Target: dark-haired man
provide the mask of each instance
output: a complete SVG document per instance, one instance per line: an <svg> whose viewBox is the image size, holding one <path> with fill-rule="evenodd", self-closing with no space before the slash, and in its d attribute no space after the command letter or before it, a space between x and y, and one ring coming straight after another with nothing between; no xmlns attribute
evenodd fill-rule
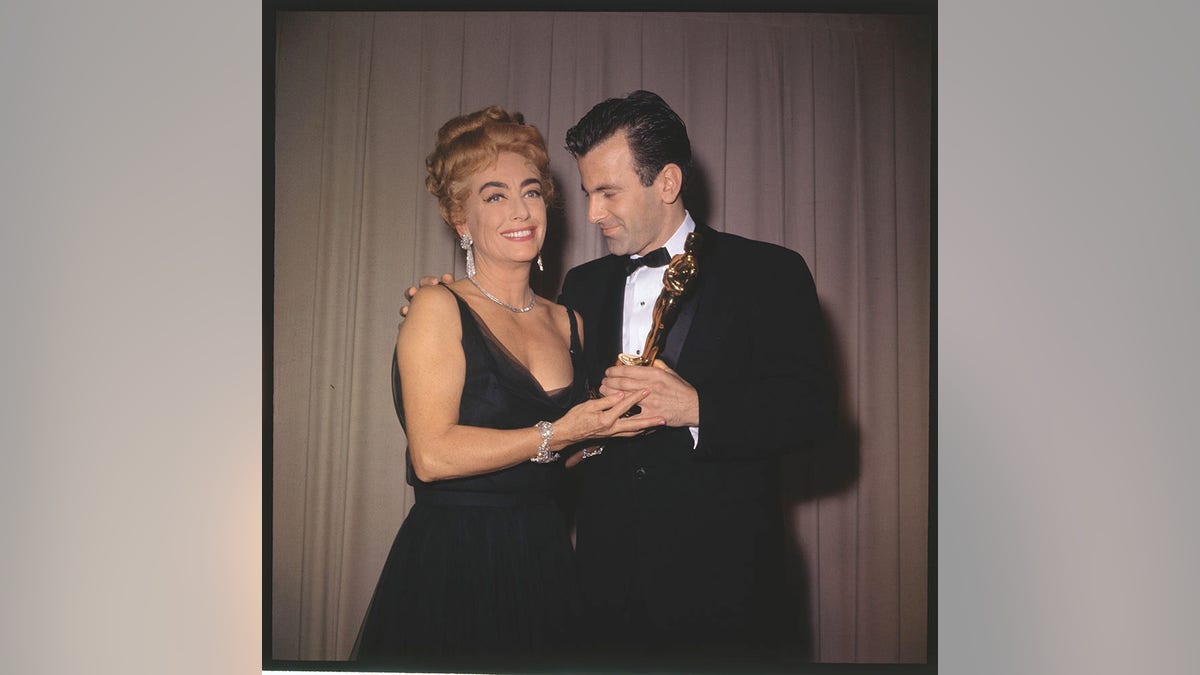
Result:
<svg viewBox="0 0 1200 675"><path fill-rule="evenodd" d="M645 414L666 418L666 427L640 437L608 442L601 452L581 461L576 515L577 559L587 615L581 631L605 654L630 664L643 655L661 655L669 664L687 656L753 658L770 654L782 634L783 535L777 473L778 454L812 443L834 417L829 367L822 345L819 308L812 278L802 256L785 248L720 232L691 218L683 194L691 178L691 149L684 122L658 95L641 90L596 104L567 134L567 148L577 160L589 222L599 227L611 254L568 271L559 301L583 313L589 376L602 392L651 390L641 405ZM650 328L652 307L661 290L665 257L652 252L664 247L668 257L683 252L686 236L695 230L700 236L696 283L684 300L655 367L614 366L619 352L638 353Z"/></svg>

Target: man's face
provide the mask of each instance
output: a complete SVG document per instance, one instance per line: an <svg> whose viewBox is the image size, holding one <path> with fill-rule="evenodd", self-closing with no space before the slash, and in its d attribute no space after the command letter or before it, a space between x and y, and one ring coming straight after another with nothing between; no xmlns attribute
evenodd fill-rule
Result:
<svg viewBox="0 0 1200 675"><path fill-rule="evenodd" d="M582 186L588 201L587 213L588 221L598 225L611 253L618 255L636 254L643 255L664 244L679 223L669 223L669 213L663 201L658 184L661 176L650 186L643 186L637 176L633 157L624 132L620 131L599 144L577 160Z"/></svg>

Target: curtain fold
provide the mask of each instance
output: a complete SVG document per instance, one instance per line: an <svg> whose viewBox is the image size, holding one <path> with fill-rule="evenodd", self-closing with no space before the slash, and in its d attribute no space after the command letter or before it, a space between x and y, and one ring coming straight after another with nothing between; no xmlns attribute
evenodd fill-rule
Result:
<svg viewBox="0 0 1200 675"><path fill-rule="evenodd" d="M271 657L338 661L347 657L392 538L413 500L404 478L404 437L392 406L389 368L404 290L423 274L463 273L462 255L424 187L424 161L444 120L494 103L520 112L545 135L561 203L551 209L545 273L534 277L536 291L553 299L566 269L607 253L602 238L587 222L574 162L563 146L565 131L598 101L643 87L660 93L687 122L698 170L696 189L686 197L692 214L718 229L786 246L803 254L814 274L834 353L842 425L824 452L783 462L791 555L788 593L796 611L794 629L814 660L830 662L924 662L927 658L931 210L932 27L927 16L881 15L520 12L280 12L277 16L273 440ZM788 270L764 270L764 283Z"/></svg>

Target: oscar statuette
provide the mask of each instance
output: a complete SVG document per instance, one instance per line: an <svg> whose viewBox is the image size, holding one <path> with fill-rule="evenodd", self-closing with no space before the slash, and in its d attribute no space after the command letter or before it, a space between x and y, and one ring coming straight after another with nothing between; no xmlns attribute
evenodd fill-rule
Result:
<svg viewBox="0 0 1200 675"><path fill-rule="evenodd" d="M652 366L665 345L668 333L678 315L683 300L693 286L698 273L696 253L701 243L701 236L696 232L690 232L686 239L684 252L673 257L663 275L663 289L655 303L652 316L652 324L640 355L622 353L618 355L617 365ZM624 416L632 416L641 412L640 406L635 405Z"/></svg>

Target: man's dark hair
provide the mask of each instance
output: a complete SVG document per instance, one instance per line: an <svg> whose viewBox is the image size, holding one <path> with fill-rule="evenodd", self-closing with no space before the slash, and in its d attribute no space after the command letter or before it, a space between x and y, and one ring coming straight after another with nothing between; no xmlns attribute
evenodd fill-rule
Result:
<svg viewBox="0 0 1200 675"><path fill-rule="evenodd" d="M679 166L683 175L681 189L686 188L691 171L691 147L684 122L661 97L650 91L638 90L623 98L610 98L596 105L574 126L566 133L566 147L575 158L585 155L597 145L621 130L625 132L635 163L635 169L643 186L650 186L666 164L673 163Z"/></svg>

